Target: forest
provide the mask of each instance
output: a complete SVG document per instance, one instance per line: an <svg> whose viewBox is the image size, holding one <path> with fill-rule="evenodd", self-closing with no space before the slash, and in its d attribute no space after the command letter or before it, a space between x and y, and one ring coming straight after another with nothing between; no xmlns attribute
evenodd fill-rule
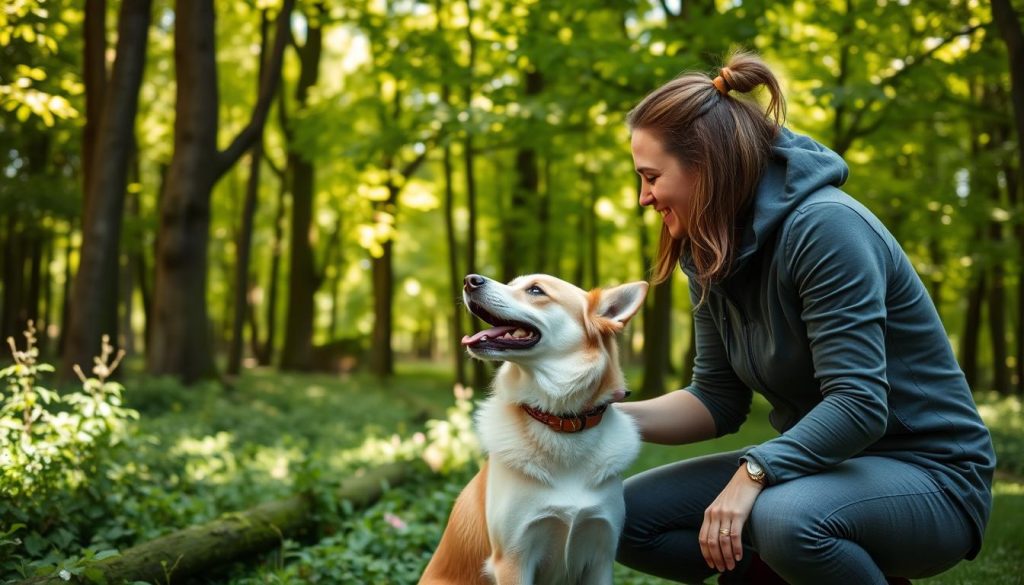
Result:
<svg viewBox="0 0 1024 585"><path fill-rule="evenodd" d="M0 11L0 331L9 351L0 357L0 582L412 583L429 559L455 496L481 460L472 432L473 400L485 394L494 369L467 356L459 339L481 327L460 301L465 274L481 274L504 282L524 273L550 273L587 289L649 278L662 222L640 206L625 116L649 91L685 71L715 74L731 50L755 50L780 77L787 100L786 125L842 155L851 168L844 190L871 209L900 241L925 285L996 443L999 467L994 533L980 559L942 583L1015 583L1024 561L1024 358L1024 5L1015 0L548 0L8 0ZM693 323L686 279L681 273L652 289L641 314L618 340L635 399L688 386L693 366ZM699 450L646 448L635 470L724 446L750 444L772 432L766 423ZM620 583L663 583L618 566Z"/></svg>

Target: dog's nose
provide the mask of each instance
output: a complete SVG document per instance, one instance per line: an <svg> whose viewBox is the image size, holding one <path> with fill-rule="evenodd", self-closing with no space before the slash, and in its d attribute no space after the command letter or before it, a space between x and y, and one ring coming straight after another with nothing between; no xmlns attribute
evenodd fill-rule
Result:
<svg viewBox="0 0 1024 585"><path fill-rule="evenodd" d="M474 274L470 274L465 277L464 282L464 286L466 290L471 291L480 288L485 284L486 280L485 278L479 275Z"/></svg>

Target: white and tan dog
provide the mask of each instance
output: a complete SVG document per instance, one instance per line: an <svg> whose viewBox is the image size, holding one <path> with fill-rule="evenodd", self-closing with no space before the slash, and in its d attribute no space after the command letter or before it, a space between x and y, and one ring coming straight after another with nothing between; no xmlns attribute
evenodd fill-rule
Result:
<svg viewBox="0 0 1024 585"><path fill-rule="evenodd" d="M421 580L421 585L458 584L547 584L598 585L612 582L612 569L624 515L621 474L639 453L640 439L632 419L607 404L625 391L625 382L619 366L615 336L642 306L649 285L641 281L603 290L586 291L548 275L521 276L506 285L474 274L465 277L464 302L470 311L493 327L462 339L470 354L479 359L503 361L494 380L492 394L480 405L475 423L489 460L458 497L440 543Z"/></svg>

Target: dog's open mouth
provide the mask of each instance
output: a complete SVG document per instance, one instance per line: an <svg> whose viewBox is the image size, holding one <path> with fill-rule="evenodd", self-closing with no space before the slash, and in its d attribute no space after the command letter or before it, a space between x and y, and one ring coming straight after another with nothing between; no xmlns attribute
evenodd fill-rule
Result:
<svg viewBox="0 0 1024 585"><path fill-rule="evenodd" d="M465 346L476 349L487 349L508 350L525 349L536 345L540 339L540 332L534 327L526 323L506 320L495 316L475 302L470 301L468 305L469 310L475 315L492 326L491 328L463 337L461 343Z"/></svg>

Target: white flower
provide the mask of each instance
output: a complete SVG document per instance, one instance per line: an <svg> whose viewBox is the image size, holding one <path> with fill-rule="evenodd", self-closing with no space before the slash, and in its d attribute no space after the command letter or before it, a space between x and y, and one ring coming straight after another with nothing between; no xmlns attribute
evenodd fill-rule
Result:
<svg viewBox="0 0 1024 585"><path fill-rule="evenodd" d="M59 572L59 576L62 580L66 581L70 581L71 577L71 573L68 570L64 569Z"/></svg>

